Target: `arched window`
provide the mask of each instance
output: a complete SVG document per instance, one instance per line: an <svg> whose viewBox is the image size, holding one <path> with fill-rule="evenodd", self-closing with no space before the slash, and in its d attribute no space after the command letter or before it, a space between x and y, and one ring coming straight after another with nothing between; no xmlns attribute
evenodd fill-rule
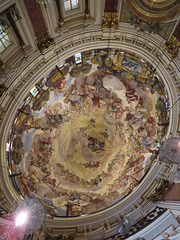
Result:
<svg viewBox="0 0 180 240"><path fill-rule="evenodd" d="M4 27L0 25L0 53L4 52L12 43L12 41L8 33L4 28Z"/></svg>
<svg viewBox="0 0 180 240"><path fill-rule="evenodd" d="M70 11L74 9L78 9L79 7L79 0L63 0L65 12Z"/></svg>

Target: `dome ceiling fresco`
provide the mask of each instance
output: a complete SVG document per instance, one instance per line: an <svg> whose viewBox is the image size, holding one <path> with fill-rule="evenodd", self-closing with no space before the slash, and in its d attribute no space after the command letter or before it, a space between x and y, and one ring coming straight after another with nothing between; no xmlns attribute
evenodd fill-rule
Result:
<svg viewBox="0 0 180 240"><path fill-rule="evenodd" d="M157 149L157 145L166 134L168 118L165 104L168 100L161 79L157 76L151 74L149 64L136 56L114 50L108 58L105 49L95 51L83 52L83 63L77 64L71 62L54 68L51 72L38 82L32 92L25 98L23 107L17 111L9 138L8 160L12 167L12 171L14 175L13 184L17 191L24 197L37 197L44 200L44 204L49 204L49 213L58 216L76 216L93 213L111 206L130 193L141 180L149 169L153 160L152 152Z"/></svg>

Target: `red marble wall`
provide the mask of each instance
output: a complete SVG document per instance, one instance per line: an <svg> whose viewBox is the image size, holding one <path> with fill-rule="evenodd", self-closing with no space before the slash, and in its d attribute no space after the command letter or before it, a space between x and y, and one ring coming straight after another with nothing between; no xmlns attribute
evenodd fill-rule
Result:
<svg viewBox="0 0 180 240"><path fill-rule="evenodd" d="M180 183L177 183L173 184L173 185L167 193L163 196L163 200L172 201L180 201Z"/></svg>
<svg viewBox="0 0 180 240"><path fill-rule="evenodd" d="M47 32L47 30L44 19L42 14L40 5L38 4L37 4L36 0L24 0L26 7L32 23L36 36L37 36L43 33Z"/></svg>
<svg viewBox="0 0 180 240"><path fill-rule="evenodd" d="M179 42L180 40L180 20L174 32L174 36L178 39Z"/></svg>
<svg viewBox="0 0 180 240"><path fill-rule="evenodd" d="M119 0L106 0L105 3L105 10L103 11L108 12L116 12L117 11L118 1Z"/></svg>

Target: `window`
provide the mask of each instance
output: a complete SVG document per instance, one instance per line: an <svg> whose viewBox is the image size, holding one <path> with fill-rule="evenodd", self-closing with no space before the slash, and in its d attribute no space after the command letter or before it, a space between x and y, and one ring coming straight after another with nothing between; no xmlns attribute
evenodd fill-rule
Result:
<svg viewBox="0 0 180 240"><path fill-rule="evenodd" d="M3 26L0 25L0 53L2 53L5 49L6 51L7 47L11 45L12 43L12 42L8 33L6 30L4 30Z"/></svg>
<svg viewBox="0 0 180 240"><path fill-rule="evenodd" d="M74 9L78 9L79 7L79 0L63 0L64 4L65 11L70 11Z"/></svg>
<svg viewBox="0 0 180 240"><path fill-rule="evenodd" d="M36 86L34 86L30 91L34 98L39 92Z"/></svg>
<svg viewBox="0 0 180 240"><path fill-rule="evenodd" d="M9 152L10 150L10 143L8 141L6 144L6 152Z"/></svg>
<svg viewBox="0 0 180 240"><path fill-rule="evenodd" d="M82 61L82 55L79 51L79 53L75 54L75 60L76 64L83 62Z"/></svg>

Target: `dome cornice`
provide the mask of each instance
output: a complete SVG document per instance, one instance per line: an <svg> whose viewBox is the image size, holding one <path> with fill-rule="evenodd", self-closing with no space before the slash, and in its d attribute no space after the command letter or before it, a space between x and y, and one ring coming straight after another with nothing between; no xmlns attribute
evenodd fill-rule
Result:
<svg viewBox="0 0 180 240"><path fill-rule="evenodd" d="M152 64L161 78L165 86L171 105L178 99L179 93L178 73L179 59L175 58L173 61L165 50L161 48L162 39L155 35L145 34L141 34L133 28L127 24L122 24L120 29L112 30L110 36L108 30L90 28L86 31L79 31L72 34L70 38L66 35L55 39L55 43L42 53L38 51L31 53L27 56L23 57L10 68L4 78L4 84L8 89L1 97L0 102L4 112L3 120L1 120L1 157L2 165L7 166L5 148L9 130L16 112L23 100L28 94L31 88L50 71L55 65L60 63L64 60L78 52L101 48L107 48L108 42L111 49L115 48L128 53L132 53ZM153 203L148 200L148 197L152 192L155 186L158 185L158 179L161 178L161 174L168 176L171 168L168 169L164 163L160 164L155 161L149 172L138 186L125 198L115 205L107 209L90 215L78 217L73 217L68 219L64 218L54 218L53 220L47 219L46 221L47 227L59 228L60 224L62 228L76 227L80 229L82 225L86 227L90 224L97 227L102 227L103 219L107 219L110 223L119 221L120 215L124 213L130 217L135 210L130 206L140 201L140 206L139 211L148 211L154 207ZM8 176L7 170L1 168L2 186L7 200L7 204L10 208L14 209L14 201L20 204L21 200L13 187ZM168 130L167 137L170 133L177 136L179 105L177 104L170 111L170 126Z"/></svg>

